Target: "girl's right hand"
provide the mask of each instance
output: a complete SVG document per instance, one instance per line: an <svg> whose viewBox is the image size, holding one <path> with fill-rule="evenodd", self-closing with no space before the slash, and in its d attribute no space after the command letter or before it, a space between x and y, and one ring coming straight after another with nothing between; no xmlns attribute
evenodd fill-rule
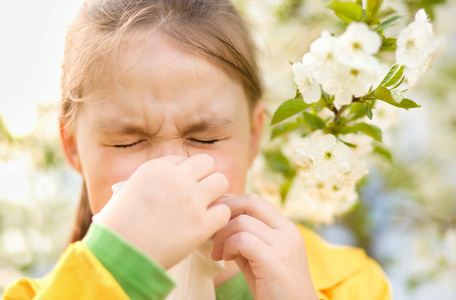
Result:
<svg viewBox="0 0 456 300"><path fill-rule="evenodd" d="M205 153L188 158L179 156L166 156L148 161L140 166L126 182L117 194L103 210L97 221L115 231L166 269L168 269L183 259L228 223L231 213L229 207L222 203L212 204L228 191L229 182L223 174L215 172L215 160Z"/></svg>

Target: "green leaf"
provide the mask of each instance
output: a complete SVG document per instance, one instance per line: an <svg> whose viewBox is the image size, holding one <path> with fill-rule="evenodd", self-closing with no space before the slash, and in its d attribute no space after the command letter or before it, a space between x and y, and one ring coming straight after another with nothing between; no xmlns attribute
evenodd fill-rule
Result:
<svg viewBox="0 0 456 300"><path fill-rule="evenodd" d="M294 176L295 172L287 158L283 153L279 151L267 151L263 153L268 165L274 172L283 173L285 176L290 177Z"/></svg>
<svg viewBox="0 0 456 300"><path fill-rule="evenodd" d="M356 103L356 102L352 104L350 110L350 114L351 118L349 119L353 120L361 118L365 116L366 114L366 112L365 105L361 103Z"/></svg>
<svg viewBox="0 0 456 300"><path fill-rule="evenodd" d="M402 94L398 91L394 91L394 96L390 90L384 87L380 87L375 90L374 94L376 98L387 103L397 107L402 108L407 110L411 108L415 108L422 107L413 101L409 99L405 98L402 98ZM396 101L400 99L400 102Z"/></svg>
<svg viewBox="0 0 456 300"><path fill-rule="evenodd" d="M403 108L407 110L411 108L417 108L422 107L410 99L404 97L400 104L400 107Z"/></svg>
<svg viewBox="0 0 456 300"><path fill-rule="evenodd" d="M288 100L281 104L275 112L272 119L271 124L272 125L273 125L286 119L302 111L311 105L306 104L301 98L294 98Z"/></svg>
<svg viewBox="0 0 456 300"><path fill-rule="evenodd" d="M397 39L395 38L383 38L382 46L381 47L380 51L392 51L396 50L397 47L396 44Z"/></svg>
<svg viewBox="0 0 456 300"><path fill-rule="evenodd" d="M283 134L296 130L299 126L300 125L296 122L286 122L288 123L284 123L280 124L273 129L271 133L271 140Z"/></svg>
<svg viewBox="0 0 456 300"><path fill-rule="evenodd" d="M394 90L395 89L401 85L405 79L405 76L403 76L400 81L398 81L394 87L390 88L390 90Z"/></svg>
<svg viewBox="0 0 456 300"><path fill-rule="evenodd" d="M373 113L371 108L366 106L366 113L367 117L371 120L373 119Z"/></svg>
<svg viewBox="0 0 456 300"><path fill-rule="evenodd" d="M400 81L403 75L404 70L404 66L398 65L400 64L396 64L391 67L391 68L385 77L380 84L379 87L388 87L393 85L399 81Z"/></svg>
<svg viewBox="0 0 456 300"><path fill-rule="evenodd" d="M302 98L302 94L301 93L298 88L297 90L296 88L296 93L294 98L297 99L298 99Z"/></svg>
<svg viewBox="0 0 456 300"><path fill-rule="evenodd" d="M341 133L345 134L357 132L361 132L367 135L380 142L382 141L382 132L377 126L365 123L358 123L353 126L349 127L343 129Z"/></svg>
<svg viewBox="0 0 456 300"><path fill-rule="evenodd" d="M326 92L322 91L322 96L323 102L327 105L332 103L332 101L329 96Z"/></svg>
<svg viewBox="0 0 456 300"><path fill-rule="evenodd" d="M374 148L373 152L380 155L385 158L392 163L393 163L392 155L391 154L389 150L384 147L380 145L376 145Z"/></svg>
<svg viewBox="0 0 456 300"><path fill-rule="evenodd" d="M287 179L281 186L280 191L282 203L283 204L285 203L288 192L293 181L294 176L289 177L291 178L287 178Z"/></svg>
<svg viewBox="0 0 456 300"><path fill-rule="evenodd" d="M381 10L380 10L378 14L379 19L382 19L390 16L397 13L397 11L389 7L386 8Z"/></svg>
<svg viewBox="0 0 456 300"><path fill-rule="evenodd" d="M321 130L326 129L326 123L318 116L307 112L303 112L303 116L306 123L310 126L316 129L320 129Z"/></svg>
<svg viewBox="0 0 456 300"><path fill-rule="evenodd" d="M404 17L405 16L401 16L398 15L390 17L384 21L379 25L379 29L385 29L390 27L394 25L395 25L396 22Z"/></svg>
<svg viewBox="0 0 456 300"><path fill-rule="evenodd" d="M353 21L361 21L363 13L362 8L360 5L352 2L342 2L334 0L334 1L330 2L328 6L328 8L332 9L338 17L347 23L351 23Z"/></svg>
<svg viewBox="0 0 456 300"><path fill-rule="evenodd" d="M339 140L349 147L352 148L356 148L357 145L347 142L339 138Z"/></svg>
<svg viewBox="0 0 456 300"><path fill-rule="evenodd" d="M366 11L366 17L368 22L371 23L377 19L379 9L382 4L383 0L367 0Z"/></svg>

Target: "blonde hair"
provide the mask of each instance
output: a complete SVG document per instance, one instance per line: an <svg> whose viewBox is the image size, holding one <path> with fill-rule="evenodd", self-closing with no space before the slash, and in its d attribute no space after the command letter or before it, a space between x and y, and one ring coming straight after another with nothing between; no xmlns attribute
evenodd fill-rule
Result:
<svg viewBox="0 0 456 300"><path fill-rule="evenodd" d="M86 0L74 22L68 29L65 47L61 85L61 122L67 128L66 132L71 132L83 89L89 85L103 85L103 75L107 70L107 58L113 51L122 47L125 43L139 36L143 37L153 31L157 31L176 40L183 46L207 59L231 76L242 83L251 108L260 99L262 91L256 59L255 47L249 31L243 19L229 0ZM85 234L90 224L91 214L84 186L72 241L80 240Z"/></svg>

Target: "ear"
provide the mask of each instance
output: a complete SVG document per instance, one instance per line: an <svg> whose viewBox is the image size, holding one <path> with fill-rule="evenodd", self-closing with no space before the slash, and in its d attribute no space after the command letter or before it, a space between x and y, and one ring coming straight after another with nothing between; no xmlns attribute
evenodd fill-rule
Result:
<svg viewBox="0 0 456 300"><path fill-rule="evenodd" d="M249 166L251 166L253 162L259 151L261 143L262 136L264 129L264 106L262 101L258 101L255 105L253 109L251 117L250 140Z"/></svg>
<svg viewBox="0 0 456 300"><path fill-rule="evenodd" d="M74 134L69 129L61 120L59 120L60 126L60 137L65 158L70 164L78 173L82 174L82 168L80 162L79 155L77 149L77 145Z"/></svg>

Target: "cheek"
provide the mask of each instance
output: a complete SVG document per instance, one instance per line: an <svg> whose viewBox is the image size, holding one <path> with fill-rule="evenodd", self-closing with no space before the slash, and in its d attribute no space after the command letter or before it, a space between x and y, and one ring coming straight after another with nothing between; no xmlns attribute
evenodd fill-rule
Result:
<svg viewBox="0 0 456 300"><path fill-rule="evenodd" d="M83 171L88 191L90 205L93 213L98 213L104 206L112 196L112 191L111 186L118 182L127 180L133 173L144 161L144 157L137 157L130 155L110 155L99 151L99 155L92 154L87 156L85 160L83 156Z"/></svg>
<svg viewBox="0 0 456 300"><path fill-rule="evenodd" d="M229 187L228 194L239 196L245 194L246 176L248 168L248 161L246 158L237 156L237 160L235 155L230 156L229 158L225 157L221 158L215 157L216 165L216 171L224 174L228 178L229 182Z"/></svg>

